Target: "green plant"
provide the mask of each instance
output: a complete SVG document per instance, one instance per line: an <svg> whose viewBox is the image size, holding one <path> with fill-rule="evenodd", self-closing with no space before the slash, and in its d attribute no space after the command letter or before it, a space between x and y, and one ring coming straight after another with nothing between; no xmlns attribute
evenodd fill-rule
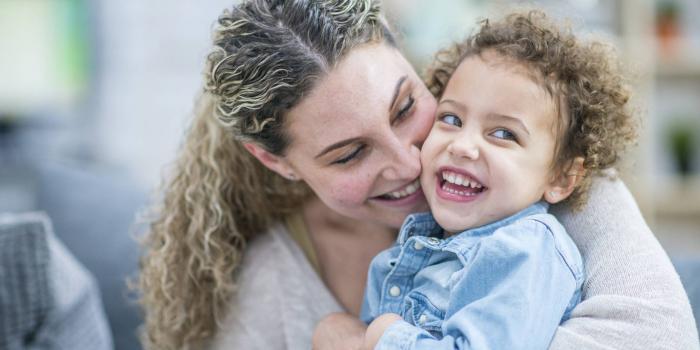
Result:
<svg viewBox="0 0 700 350"><path fill-rule="evenodd" d="M688 175L692 170L692 163L695 156L696 147L695 142L695 128L689 123L677 123L670 128L668 133L671 152L672 152L675 159L678 170L682 175Z"/></svg>

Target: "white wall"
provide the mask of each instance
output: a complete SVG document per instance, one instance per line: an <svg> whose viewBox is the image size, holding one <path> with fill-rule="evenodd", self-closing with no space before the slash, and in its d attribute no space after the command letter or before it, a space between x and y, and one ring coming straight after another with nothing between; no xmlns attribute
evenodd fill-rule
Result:
<svg viewBox="0 0 700 350"><path fill-rule="evenodd" d="M123 167L144 187L150 188L159 181L164 164L172 160L188 121L195 97L202 85L201 74L205 57L210 47L210 29L223 9L234 4L233 0L212 0L204 1L130 0L114 1L102 0L97 9L97 90L95 112L96 129L92 143L96 145L96 155L107 164Z"/></svg>

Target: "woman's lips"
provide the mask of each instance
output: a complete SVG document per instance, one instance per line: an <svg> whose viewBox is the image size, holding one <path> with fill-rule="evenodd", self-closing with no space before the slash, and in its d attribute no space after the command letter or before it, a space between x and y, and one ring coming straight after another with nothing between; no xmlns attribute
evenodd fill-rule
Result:
<svg viewBox="0 0 700 350"><path fill-rule="evenodd" d="M408 196L420 189L420 179L418 178L412 182L398 189L389 192L377 197L383 198L390 199L400 199Z"/></svg>
<svg viewBox="0 0 700 350"><path fill-rule="evenodd" d="M419 178L403 187L379 196L372 197L371 199L378 201L385 205L395 206L399 207L404 206L410 206L425 200L420 184Z"/></svg>

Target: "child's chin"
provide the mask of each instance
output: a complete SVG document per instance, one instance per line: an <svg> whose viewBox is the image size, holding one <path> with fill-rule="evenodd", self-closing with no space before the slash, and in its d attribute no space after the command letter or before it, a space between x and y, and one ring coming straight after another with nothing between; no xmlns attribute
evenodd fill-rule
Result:
<svg viewBox="0 0 700 350"><path fill-rule="evenodd" d="M439 226L448 233L451 234L458 233L464 231L473 225L472 223L462 220L455 219L455 217L435 216L435 219Z"/></svg>

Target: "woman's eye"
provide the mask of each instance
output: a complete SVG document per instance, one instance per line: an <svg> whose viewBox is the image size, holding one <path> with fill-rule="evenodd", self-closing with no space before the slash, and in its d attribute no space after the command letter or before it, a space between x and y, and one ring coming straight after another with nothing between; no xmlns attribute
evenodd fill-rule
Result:
<svg viewBox="0 0 700 350"><path fill-rule="evenodd" d="M347 163L355 158L363 151L366 146L367 145L361 145L348 155L334 161L330 164L343 164Z"/></svg>
<svg viewBox="0 0 700 350"><path fill-rule="evenodd" d="M517 139L516 135L508 130L504 129L498 129L491 133L491 135L500 139L508 140L517 141Z"/></svg>
<svg viewBox="0 0 700 350"><path fill-rule="evenodd" d="M454 115L448 114L439 117L439 121L443 122L447 124L453 125L458 127L462 127L462 122L460 118Z"/></svg>
<svg viewBox="0 0 700 350"><path fill-rule="evenodd" d="M406 116L413 106L415 101L413 97L409 95L408 98L401 108L397 113L396 117L395 117L394 121L400 120Z"/></svg>

